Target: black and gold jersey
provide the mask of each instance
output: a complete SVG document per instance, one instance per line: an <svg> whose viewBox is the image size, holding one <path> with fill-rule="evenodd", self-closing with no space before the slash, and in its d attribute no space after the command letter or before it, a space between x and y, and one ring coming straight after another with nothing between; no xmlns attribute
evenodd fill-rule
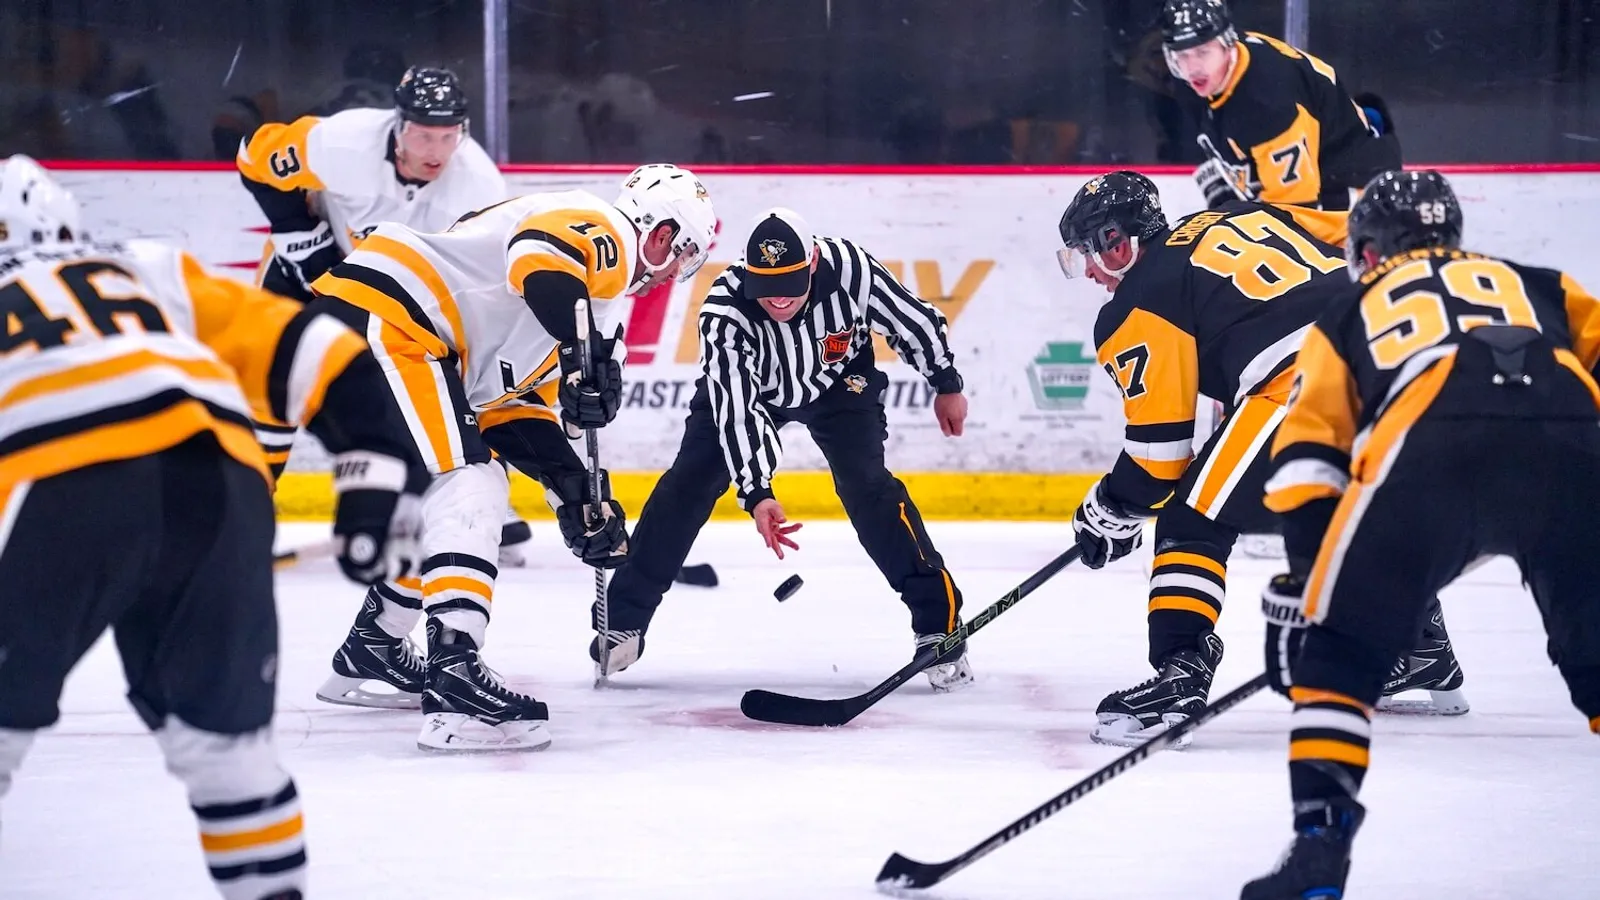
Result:
<svg viewBox="0 0 1600 900"><path fill-rule="evenodd" d="M1127 423L1124 448L1110 475L1110 492L1125 502L1152 507L1164 500L1190 464L1197 399L1202 394L1234 407L1250 394L1288 397L1295 355L1307 330L1330 300L1349 285L1339 249L1314 237L1301 221L1328 215L1315 210L1236 202L1219 209L1190 215L1147 244L1097 318L1095 334L1098 361L1122 393Z"/></svg>
<svg viewBox="0 0 1600 900"><path fill-rule="evenodd" d="M1438 403L1467 331L1486 325L1518 325L1540 330L1554 346L1556 363L1573 373L1577 397L1587 392L1600 419L1600 388L1596 388L1595 369L1600 360L1600 303L1563 272L1518 264L1465 251L1437 248L1392 256L1345 290L1309 331L1299 357L1296 396L1273 444L1274 474L1268 485L1267 507L1286 513L1319 499L1341 497L1350 481L1372 481L1412 424ZM1482 396L1465 402L1442 412L1469 417L1489 413Z"/></svg>
<svg viewBox="0 0 1600 900"><path fill-rule="evenodd" d="M1212 152L1238 174L1248 195L1267 203L1319 205L1330 210L1349 209L1349 190L1360 189L1379 172L1402 167L1399 145L1393 134L1375 137L1366 118L1330 65L1277 39L1249 31L1236 43L1237 59L1225 89L1210 99L1188 96L1198 106L1200 129ZM1323 232L1323 238L1340 244L1343 239Z"/></svg>

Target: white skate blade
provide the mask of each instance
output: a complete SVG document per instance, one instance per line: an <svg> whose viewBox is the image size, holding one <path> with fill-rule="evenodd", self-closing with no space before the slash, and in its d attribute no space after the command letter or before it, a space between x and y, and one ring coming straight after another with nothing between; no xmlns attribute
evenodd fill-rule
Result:
<svg viewBox="0 0 1600 900"><path fill-rule="evenodd" d="M368 679L341 675L334 672L314 694L318 699L331 704L366 708L415 710L420 708L421 694L400 691L379 679Z"/></svg>
<svg viewBox="0 0 1600 900"><path fill-rule="evenodd" d="M534 751L546 749L552 742L545 720L512 720L493 725L465 714L442 712L426 715L417 742L420 749L436 752L469 753L484 753Z"/></svg>
<svg viewBox="0 0 1600 900"><path fill-rule="evenodd" d="M968 688L976 681L965 653L956 662L931 666L924 671L934 693L948 693Z"/></svg>
<svg viewBox="0 0 1600 900"><path fill-rule="evenodd" d="M1375 708L1378 712L1400 715L1457 716L1470 712L1470 704L1462 688L1443 691L1427 691L1428 699L1419 698L1420 691L1403 692L1397 695L1381 697Z"/></svg>
<svg viewBox="0 0 1600 900"><path fill-rule="evenodd" d="M526 568L531 564L528 556L522 549L523 545L509 545L500 547L498 551L497 562L499 568Z"/></svg>
<svg viewBox="0 0 1600 900"><path fill-rule="evenodd" d="M1147 727L1141 727L1137 719L1129 715L1109 713L1099 715L1098 723L1089 736L1094 743L1129 748L1138 748L1169 729L1186 720L1187 716L1172 714L1163 715L1163 722ZM1181 750L1187 748L1192 741L1192 732L1182 736L1170 746L1174 749Z"/></svg>

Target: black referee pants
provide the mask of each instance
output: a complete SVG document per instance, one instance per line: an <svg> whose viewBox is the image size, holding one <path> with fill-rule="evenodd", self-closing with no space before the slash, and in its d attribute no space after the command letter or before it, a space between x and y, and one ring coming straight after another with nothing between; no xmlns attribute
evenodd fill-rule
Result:
<svg viewBox="0 0 1600 900"><path fill-rule="evenodd" d="M913 630L920 635L953 631L961 605L960 593L926 531L922 519L904 484L887 469L883 453L888 429L882 398L889 378L869 365L859 367L867 385L858 392L842 381L806 407L791 409L768 408L780 428L793 421L805 426L828 462L838 495L864 549L911 612ZM632 531L628 561L614 573L609 589L609 627L614 630L645 629L688 554L696 537L731 482L703 377L697 385L677 457L653 489Z"/></svg>

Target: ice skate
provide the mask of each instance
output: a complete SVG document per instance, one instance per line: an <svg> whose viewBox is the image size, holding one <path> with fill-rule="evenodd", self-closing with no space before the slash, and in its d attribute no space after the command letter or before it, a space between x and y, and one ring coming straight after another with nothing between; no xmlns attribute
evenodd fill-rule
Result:
<svg viewBox="0 0 1600 900"><path fill-rule="evenodd" d="M1216 667L1223 657L1223 641L1214 632L1203 636L1200 650L1186 649L1175 652L1165 658L1155 677L1134 687L1108 695L1096 709L1098 724L1091 733L1091 739L1098 743L1127 747L1137 747L1182 722L1205 706ZM1191 738L1184 736L1174 746L1179 749L1188 746Z"/></svg>
<svg viewBox="0 0 1600 900"><path fill-rule="evenodd" d="M1240 536L1234 546L1234 552L1245 558L1268 560L1285 560L1286 556L1283 539L1279 534L1246 534Z"/></svg>
<svg viewBox="0 0 1600 900"><path fill-rule="evenodd" d="M636 662L642 655L645 643L645 632L639 628L629 630L609 630L603 633L610 647L606 668L602 670L600 663L600 647L601 635L597 634L590 644L589 655L595 663L597 677L615 674L624 670Z"/></svg>
<svg viewBox="0 0 1600 900"><path fill-rule="evenodd" d="M1454 716L1469 712L1470 705L1462 689L1464 677L1454 652L1442 618L1442 609L1436 599L1425 620L1418 648L1397 661L1386 682L1376 709L1381 712L1401 714ZM1403 692L1428 691L1429 698L1398 698Z"/></svg>
<svg viewBox="0 0 1600 900"><path fill-rule="evenodd" d="M531 557L532 535L531 526L520 518L514 510L508 510L508 515L502 526L498 555L498 565L503 568L523 568L530 564Z"/></svg>
<svg viewBox="0 0 1600 900"><path fill-rule="evenodd" d="M1350 866L1351 843L1364 818L1365 809L1352 798L1321 802L1319 809L1311 811L1318 820L1297 826L1296 836L1272 872L1245 885L1240 894L1241 900L1341 900Z"/></svg>
<svg viewBox="0 0 1600 900"><path fill-rule="evenodd" d="M422 698L423 723L417 745L424 750L455 752L488 752L541 750L550 745L547 705L528 696L506 689L499 676L484 664L476 645L470 635L442 626L436 619L430 619L427 626L429 647L425 688Z"/></svg>
<svg viewBox="0 0 1600 900"><path fill-rule="evenodd" d="M369 590L362 608L344 643L332 659L333 672L316 692L317 699L334 704L383 709L415 709L420 706L425 677L424 662L409 639L392 637L377 624L381 601Z"/></svg>
<svg viewBox="0 0 1600 900"><path fill-rule="evenodd" d="M966 645L964 641L944 657L945 661L931 665L923 671L935 693L946 693L969 687L975 680L967 653ZM946 638L948 634L920 634L915 636L915 652L919 653L926 648L938 644Z"/></svg>

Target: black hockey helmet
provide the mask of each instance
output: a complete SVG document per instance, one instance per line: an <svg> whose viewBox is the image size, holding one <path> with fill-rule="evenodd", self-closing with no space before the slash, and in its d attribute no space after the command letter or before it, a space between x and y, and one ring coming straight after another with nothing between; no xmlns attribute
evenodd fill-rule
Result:
<svg viewBox="0 0 1600 900"><path fill-rule="evenodd" d="M1359 278L1367 269L1363 251L1370 247L1381 260L1412 250L1437 247L1459 248L1463 229L1463 214L1458 200L1447 180L1438 171L1386 171L1370 181L1348 215L1347 265L1354 278Z"/></svg>
<svg viewBox="0 0 1600 900"><path fill-rule="evenodd" d="M467 96L456 75L448 69L431 67L414 66L406 70L395 90L395 104L403 120L430 126L443 126L460 125L466 121L468 110Z"/></svg>
<svg viewBox="0 0 1600 900"><path fill-rule="evenodd" d="M1130 170L1118 170L1093 178L1079 190L1063 214L1058 226L1064 249L1058 251L1058 259L1067 278L1079 277L1082 273L1082 259L1091 255L1096 256L1128 239L1139 241L1156 237L1168 229L1168 223L1160 205L1158 189L1148 177Z"/></svg>
<svg viewBox="0 0 1600 900"><path fill-rule="evenodd" d="M1166 0L1161 15L1161 34L1164 49L1170 52L1185 50L1219 38L1230 44L1236 39L1236 32L1225 0Z"/></svg>

